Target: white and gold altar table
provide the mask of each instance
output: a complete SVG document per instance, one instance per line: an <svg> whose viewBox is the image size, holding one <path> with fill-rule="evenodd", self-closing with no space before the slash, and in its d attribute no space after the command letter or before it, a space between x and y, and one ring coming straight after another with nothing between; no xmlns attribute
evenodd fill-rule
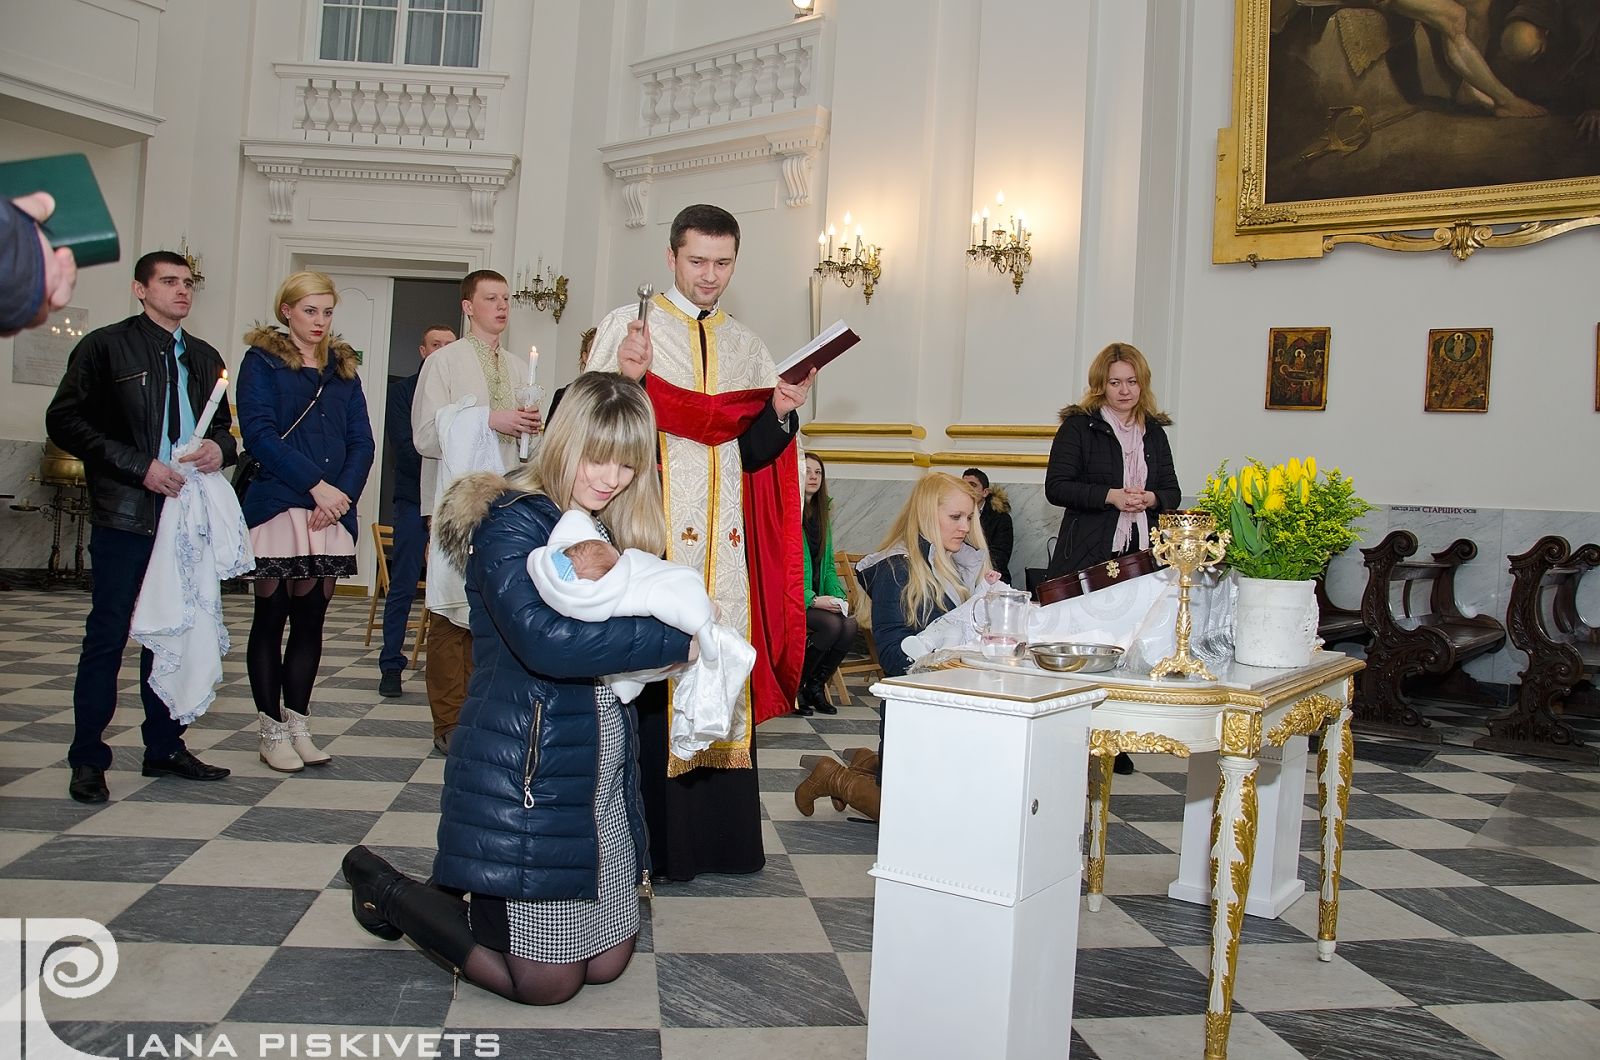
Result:
<svg viewBox="0 0 1600 1060"><path fill-rule="evenodd" d="M1318 957L1329 962L1335 950L1344 817L1353 767L1353 737L1350 725L1354 675L1365 664L1338 652L1317 651L1306 667L1279 670L1230 664L1219 669L1216 680L1178 679L1151 680L1146 673L1118 670L1085 678L1051 674L1028 661L1008 663L988 659L975 650L954 652L944 669L899 680L917 682L968 671L1022 674L1069 688L1103 690L1090 716L1089 847L1085 870L1088 909L1099 909L1106 870L1105 846L1114 757L1119 752L1170 754L1187 760L1189 776L1178 878L1168 891L1174 899L1210 903L1213 921L1204 1053L1206 1060L1225 1060L1240 933L1248 903L1257 915L1278 916L1302 891L1297 865L1307 735L1322 735L1317 770L1321 822ZM873 688L891 704L897 680ZM1071 844L1080 833L1074 826L1062 833L1059 840ZM1258 887L1253 878L1258 861L1267 869ZM886 777L884 818L888 820L891 791Z"/></svg>

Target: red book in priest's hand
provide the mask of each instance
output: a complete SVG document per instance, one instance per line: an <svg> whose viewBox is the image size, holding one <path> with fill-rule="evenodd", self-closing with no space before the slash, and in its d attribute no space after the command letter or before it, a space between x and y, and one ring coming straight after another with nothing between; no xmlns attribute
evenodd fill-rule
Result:
<svg viewBox="0 0 1600 1060"><path fill-rule="evenodd" d="M859 342L859 337L842 320L838 320L776 366L778 376L787 383L796 384L802 382L813 369L819 369Z"/></svg>

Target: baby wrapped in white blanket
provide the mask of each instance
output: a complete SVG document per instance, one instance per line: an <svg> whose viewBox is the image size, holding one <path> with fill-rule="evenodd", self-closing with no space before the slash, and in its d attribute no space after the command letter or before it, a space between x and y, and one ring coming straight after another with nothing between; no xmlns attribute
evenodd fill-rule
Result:
<svg viewBox="0 0 1600 1060"><path fill-rule="evenodd" d="M651 617L695 637L700 657L688 666L610 676L605 681L622 702L631 702L649 681L677 675L669 747L672 754L686 761L715 741L729 737L735 709L755 662L755 649L734 630L715 622L715 610L698 571L633 548L620 553L601 538L591 517L581 511L569 511L559 520L546 545L528 555L527 570L542 598L559 613L583 621L604 621L614 617Z"/></svg>

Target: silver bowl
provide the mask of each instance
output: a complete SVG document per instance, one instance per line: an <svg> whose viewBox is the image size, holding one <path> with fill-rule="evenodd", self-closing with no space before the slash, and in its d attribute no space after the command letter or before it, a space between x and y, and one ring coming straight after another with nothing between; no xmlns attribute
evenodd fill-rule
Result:
<svg viewBox="0 0 1600 1060"><path fill-rule="evenodd" d="M1124 655L1124 649L1116 646L1090 643L1046 642L1030 644L1028 650L1040 667L1054 672L1067 673L1077 672L1090 673L1107 671L1117 666Z"/></svg>

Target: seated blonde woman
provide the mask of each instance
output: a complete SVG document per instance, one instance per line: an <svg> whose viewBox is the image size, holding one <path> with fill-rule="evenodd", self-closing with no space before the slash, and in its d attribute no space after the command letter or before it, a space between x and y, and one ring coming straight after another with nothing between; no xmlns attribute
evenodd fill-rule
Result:
<svg viewBox="0 0 1600 1060"><path fill-rule="evenodd" d="M872 626L885 676L904 676L912 663L901 648L903 641L970 597L991 571L987 546L977 519L978 494L963 480L942 472L932 472L919 480L879 549L856 564L859 580L872 599ZM847 768L831 757L823 758L794 792L800 813L810 817L817 797L832 796L836 810L848 805L874 820L878 819L883 741L880 727L880 752L858 751Z"/></svg>

